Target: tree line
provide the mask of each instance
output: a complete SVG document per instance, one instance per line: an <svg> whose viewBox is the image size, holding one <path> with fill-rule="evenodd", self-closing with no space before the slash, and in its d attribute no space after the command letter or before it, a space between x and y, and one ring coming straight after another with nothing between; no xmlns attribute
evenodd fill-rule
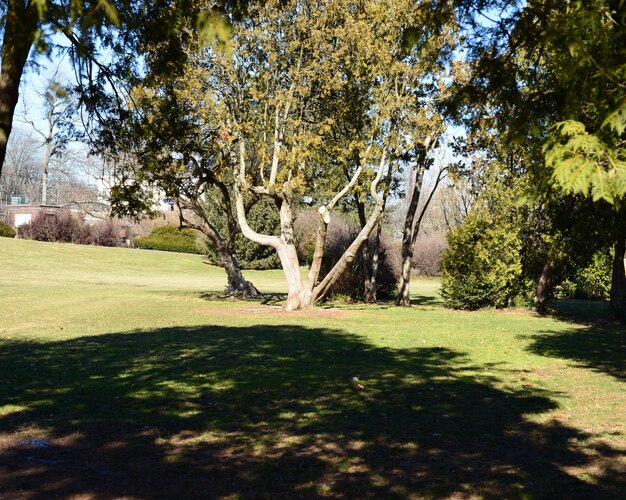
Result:
<svg viewBox="0 0 626 500"><path fill-rule="evenodd" d="M465 134L454 143L457 162L442 173L469 187L475 204L464 225L450 234L450 248L444 261L444 296L456 307L504 306L530 294L540 310L570 266L585 266L598 253L612 246L611 305L624 313L626 288L623 265L626 229L622 205L626 191L624 141L626 125L624 1L577 2L563 0L509 1L499 0L347 1L313 0L245 2L38 1L10 0L2 12L4 36L0 82L0 166L10 130L22 71L32 47L45 54L52 31L66 36L77 76L77 91L90 147L114 168L113 207L117 213L134 216L148 212L156 189L177 200L183 225L205 233L228 277L229 294L257 296L255 285L245 280L233 249L239 235L276 252L288 284L287 309L305 308L324 299L357 259L364 259L363 284L367 301L375 301L382 221L391 199L407 196L407 210L403 225L398 305L410 305L410 272L417 235L433 190L424 188L424 178L450 124L462 125ZM331 266L323 265L330 221L341 211L353 212L360 228ZM301 276L294 221L301 207L314 207L318 220L306 279ZM259 226L252 212L274 213L275 226ZM411 177L410 189L404 189L399 179Z"/></svg>

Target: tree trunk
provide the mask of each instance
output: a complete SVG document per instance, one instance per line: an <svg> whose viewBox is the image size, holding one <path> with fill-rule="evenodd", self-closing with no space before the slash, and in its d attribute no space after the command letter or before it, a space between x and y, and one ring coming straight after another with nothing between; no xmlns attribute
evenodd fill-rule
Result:
<svg viewBox="0 0 626 500"><path fill-rule="evenodd" d="M610 296L610 307L614 314L618 316L620 320L626 321L626 276L624 264L624 258L626 250L626 233L623 228L617 236L614 245L614 255L612 271L612 278Z"/></svg>
<svg viewBox="0 0 626 500"><path fill-rule="evenodd" d="M205 220L201 228L196 226L197 229L201 229L204 234L209 238L214 247L221 266L225 271L227 275L227 284L225 288L225 292L228 296L246 298L258 298L263 296L253 284L245 279L238 262L232 251L228 247L215 227Z"/></svg>
<svg viewBox="0 0 626 500"><path fill-rule="evenodd" d="M355 257L369 238L372 231L381 220L383 215L385 202L381 197L377 191L379 183L382 177L383 171L386 164L387 152L383 151L376 176L370 185L370 193L376 204L373 211L365 225L337 262L320 283L312 289L311 299L311 303L314 304L325 297L332 287L349 268L354 260ZM351 182L341 193L346 194L348 186L353 185L359 175L356 175Z"/></svg>
<svg viewBox="0 0 626 500"><path fill-rule="evenodd" d="M554 261L548 260L544 265L542 269L535 293L534 300L535 307L538 312L544 312L546 305L546 299L551 286L552 279L554 271Z"/></svg>
<svg viewBox="0 0 626 500"><path fill-rule="evenodd" d="M284 307L288 311L299 309L309 305L302 302L303 283L300 271L300 264L295 243L293 231L293 223L290 194L284 191L280 200L280 212L281 234L279 238L280 244L276 249L278 253L288 286L288 297Z"/></svg>
<svg viewBox="0 0 626 500"><path fill-rule="evenodd" d="M42 184L41 205L47 205L48 179L48 172L50 159L51 143L51 136L46 139L44 158L43 161ZM58 202L58 195L57 200Z"/></svg>
<svg viewBox="0 0 626 500"><path fill-rule="evenodd" d="M371 263L371 259L375 257L376 259L376 273L378 266L378 255L373 256L370 251L370 241L369 238L367 243L363 245L361 252L362 260L364 264L363 275L364 301L368 303L376 303L376 293L375 274L372 273ZM358 193L354 194L361 229L365 226L367 222L365 210L365 206ZM372 277L374 277L374 283L372 283ZM374 250L373 245L371 250Z"/></svg>
<svg viewBox="0 0 626 500"><path fill-rule="evenodd" d="M277 250L285 276L287 282L288 296L284 306L285 310L290 311L305 308L311 305L310 298L307 302L306 296L303 296L303 284L300 271L299 261L295 245L291 244L284 244Z"/></svg>
<svg viewBox="0 0 626 500"><path fill-rule="evenodd" d="M419 228L416 227L417 217L417 212L424 174L424 161L418 161L415 167L415 173L413 187L411 194L411 199L406 215L402 241L402 262L399 289L396 305L401 306L410 306L410 289L411 267L413 255L413 248L416 239L415 237Z"/></svg>
<svg viewBox="0 0 626 500"><path fill-rule="evenodd" d="M217 254L220 260L220 263L225 270L227 275L227 285L225 289L226 294L233 297L239 297L248 299L253 298L258 298L263 296L250 281L244 279L241 269L235 256L224 248L217 248Z"/></svg>
<svg viewBox="0 0 626 500"><path fill-rule="evenodd" d="M366 303L376 304L377 300L377 277L379 264L380 248L380 241L382 229L382 224L379 223L372 239L371 237L364 246L367 250L368 260L364 260L364 273L365 277L364 282L364 299Z"/></svg>
<svg viewBox="0 0 626 500"><path fill-rule="evenodd" d="M318 226L314 251L312 260L308 275L307 281L300 294L301 303L306 307L312 303L312 293L314 288L317 284L324 254L328 225L330 222L330 214L320 213L321 217Z"/></svg>
<svg viewBox="0 0 626 500"><path fill-rule="evenodd" d="M331 288L349 268L363 245L367 240L374 227L380 222L383 214L383 205L381 200L376 206L365 227L359 233L355 239L333 267L319 284L313 290L311 302L313 304L325 297Z"/></svg>
<svg viewBox="0 0 626 500"><path fill-rule="evenodd" d="M7 143L11 132L14 113L19 97L19 86L24 67L31 49L37 27L38 19L37 12L33 3L14 0L9 2L6 13L2 51L2 60L0 68L0 175L5 160Z"/></svg>

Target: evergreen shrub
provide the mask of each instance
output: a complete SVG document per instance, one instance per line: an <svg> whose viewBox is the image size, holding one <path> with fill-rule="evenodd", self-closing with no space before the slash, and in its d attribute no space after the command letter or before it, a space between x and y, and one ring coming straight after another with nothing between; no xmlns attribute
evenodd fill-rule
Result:
<svg viewBox="0 0 626 500"><path fill-rule="evenodd" d="M472 213L467 218L464 225L454 229L448 235L448 247L443 256L442 295L447 305L451 308L473 310L486 307L506 307L516 304L516 300L522 289L521 239L516 224L502 219L497 220L485 214Z"/></svg>
<svg viewBox="0 0 626 500"><path fill-rule="evenodd" d="M134 239L134 245L138 248L196 254L204 253L197 242L197 232L191 229L180 229L172 225L168 225L154 229L148 236Z"/></svg>
<svg viewBox="0 0 626 500"><path fill-rule="evenodd" d="M16 231L10 226L6 224L2 223L0 223L0 237L4 237L13 238L16 236Z"/></svg>
<svg viewBox="0 0 626 500"><path fill-rule="evenodd" d="M281 264L277 253L273 248L260 245L245 238L240 232L235 236L234 245L234 253L242 269L258 270L281 269ZM252 229L260 233L276 235L280 234L280 222L278 212L274 203L270 200L262 198L251 207L247 215L248 222ZM224 238L228 238L228 224L226 214L222 207L206 204L204 208L213 223ZM211 244L207 244L203 251L212 262L220 263L216 253Z"/></svg>

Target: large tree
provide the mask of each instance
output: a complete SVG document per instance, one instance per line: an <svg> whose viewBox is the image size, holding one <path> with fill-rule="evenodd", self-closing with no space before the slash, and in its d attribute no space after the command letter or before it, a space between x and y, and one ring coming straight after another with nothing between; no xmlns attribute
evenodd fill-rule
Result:
<svg viewBox="0 0 626 500"><path fill-rule="evenodd" d="M209 98L215 117L225 135L229 136L237 173L236 188L238 222L244 235L257 243L275 248L280 258L288 285L287 309L306 307L321 299L348 267L382 216L387 182L381 182L396 164L389 160L412 144L421 141L423 130L410 129L411 117L420 107L420 93L415 84L425 75L426 66L419 63L421 53L429 61L441 53L441 43L428 28L434 12L431 2L333 2L321 0L281 3L269 2L252 10L248 20L234 25L231 51L210 49L201 54L199 64L214 91ZM320 279L326 233L333 209L354 188L368 193L372 206L362 230L328 274ZM320 218L314 254L307 280L302 280L293 231L293 207L299 199L318 202ZM273 201L280 215L281 235L259 234L247 222L244 199L251 195L267 197ZM351 116L340 110L354 99L358 100ZM345 126L346 120L359 124L358 128ZM414 26L426 28L415 35ZM415 36L417 41L409 43L408 36ZM206 99L201 103L204 109L209 105Z"/></svg>
<svg viewBox="0 0 626 500"><path fill-rule="evenodd" d="M528 171L533 178L532 184L546 206L564 201L566 196L576 194L613 203L614 218L597 218L597 224L604 223L604 232L612 235L615 241L613 303L624 315L624 289L623 255L624 227L620 224L623 199L626 193L625 174L624 131L626 127L626 88L624 84L626 33L624 26L626 12L623 0L592 0L585 2L554 0L507 1L502 0L457 0L468 20L468 54L473 67L473 76L457 95L467 99L463 112L469 127L475 126L488 117L493 123L501 142L510 146L523 145L529 150Z"/></svg>
<svg viewBox="0 0 626 500"><path fill-rule="evenodd" d="M197 80L188 81L169 76L160 78L153 76L132 90L132 110L122 118L113 115L101 123L94 146L107 159L115 179L111 195L113 213L140 217L152 211L155 199L165 196L173 198L179 207L180 226L196 229L206 236L217 259L217 263L225 270L227 277L226 293L231 296L250 298L261 295L252 283L246 280L234 252L235 238L239 231L234 214L232 171L227 157L229 151L223 147L226 137L220 136L219 129L206 124L214 121L206 115L209 109L194 109L193 93L201 88L207 91L205 82ZM220 228L213 216L218 211L227 222ZM184 64L191 75L195 69ZM255 200L251 200L247 208L251 208Z"/></svg>

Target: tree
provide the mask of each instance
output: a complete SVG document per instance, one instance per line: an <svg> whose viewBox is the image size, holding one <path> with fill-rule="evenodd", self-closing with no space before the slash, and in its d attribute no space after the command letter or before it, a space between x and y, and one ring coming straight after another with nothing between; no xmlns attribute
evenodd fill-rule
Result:
<svg viewBox="0 0 626 500"><path fill-rule="evenodd" d="M415 164L412 170L411 184L412 188L408 194L410 200L405 219L402 241L402 268L396 305L401 306L410 306L410 289L411 269L413 262L414 250L422 219L440 182L445 175L445 168L439 169L435 184L419 212L418 208L425 174L434 161L428 156L437 140L430 135L418 149L415 156Z"/></svg>
<svg viewBox="0 0 626 500"><path fill-rule="evenodd" d="M232 52L211 50L205 54L206 77L215 90L212 100L218 122L231 139L238 170L236 184L238 221L244 235L257 243L274 248L279 255L288 285L287 309L306 307L323 298L342 273L346 270L381 219L388 182L381 183L395 166L388 160L399 151L403 140L413 141L423 131L413 131L411 136L402 135L419 105L419 90L415 88L427 65L416 64L422 53L427 61L443 56L440 40L427 28L412 46L405 41L411 27L418 25L430 28L431 5L427 3L378 1L361 3L313 1L289 3L279 10L274 2L253 9L247 22L234 26ZM327 275L318 281L328 224L334 207L355 188L367 193L372 204L366 223L353 242ZM296 200L310 197L320 202L320 220L312 262L306 282L302 282L293 231L293 208ZM245 212L245 196L251 194L272 198L280 214L281 235L259 234L249 226ZM350 118L340 112L344 105L359 112ZM358 129L346 126L347 118L361 125Z"/></svg>
<svg viewBox="0 0 626 500"><path fill-rule="evenodd" d="M472 152L471 162L465 168L472 171L473 189L475 193L472 208L462 225L455 228L448 234L448 247L444 253L442 265L442 295L449 306L460 309L476 309L484 307L507 307L513 304L519 296L524 294L524 276L523 255L528 209L516 199L526 186L530 177L518 174L519 166L525 163L523 154L505 153L496 140L493 148L474 150L476 140L482 144L482 139L491 135L480 131L466 137L466 153Z"/></svg>
<svg viewBox="0 0 626 500"><path fill-rule="evenodd" d="M49 37L54 31L63 33L83 50L93 46L70 34L80 29L83 35L93 37L104 24L109 21L116 23L118 19L117 14L110 0L90 0L66 2L59 0L9 0L0 9L0 29L3 37L0 68L0 175L4 162L7 144L12 128L13 118L19 95L19 87L26 63L33 48L40 52L50 52Z"/></svg>
<svg viewBox="0 0 626 500"><path fill-rule="evenodd" d="M480 115L491 114L503 142L513 145L525 143L534 147L533 160L528 166L535 186L542 194L544 201L578 193L615 203L616 213L604 231L615 235L615 303L624 303L623 295L618 291L626 289L623 279L621 244L623 238L619 213L625 185L623 180L625 95L623 82L626 29L624 30L625 13L622 0L593 0L586 2L573 2L562 0L503 1L499 0L458 0L468 27L468 54L474 71L467 83L459 88L459 97L473 103L474 109L463 107L467 124L477 125ZM492 12L500 12L500 18L491 17Z"/></svg>
<svg viewBox="0 0 626 500"><path fill-rule="evenodd" d="M513 221L504 220L492 215L476 211L469 214L463 226L454 229L448 236L448 247L443 258L442 295L447 305L456 309L477 309L485 307L509 307L520 291L519 282L522 275L521 254L522 245L519 235L519 226Z"/></svg>
<svg viewBox="0 0 626 500"><path fill-rule="evenodd" d="M24 123L28 123L39 136L44 147L44 152L42 164L41 205L48 205L48 178L53 161L60 159L67 152L67 147L73 127L72 118L76 111L76 99L71 90L57 79L56 73L47 83L43 91L35 91L43 102L43 106L45 126L41 127L33 122L31 109L26 108L21 119Z"/></svg>
<svg viewBox="0 0 626 500"><path fill-rule="evenodd" d="M248 298L261 296L253 284L244 278L238 261L234 253L235 239L238 229L235 221L232 196L232 174L222 147L224 139L213 127L205 127L200 117L194 117L186 81L166 77L145 81L133 91L133 112L120 119L116 117L102 123L96 147L112 166L115 179L111 192L112 209L117 214L137 217L150 212L155 198L165 196L173 198L178 205L181 227L196 229L208 238L221 266L227 274L226 294ZM212 214L212 207L219 207L226 220L226 231L217 224ZM120 124L112 135L108 123ZM169 127L159 128L157 124L168 122Z"/></svg>
<svg viewBox="0 0 626 500"><path fill-rule="evenodd" d="M27 203L31 203L38 198L41 192L40 166L41 162L39 146L38 142L32 131L22 127L16 127L13 132L9 141L5 161L5 170L0 178L2 195L2 202L7 202L11 196L21 196L26 198Z"/></svg>

